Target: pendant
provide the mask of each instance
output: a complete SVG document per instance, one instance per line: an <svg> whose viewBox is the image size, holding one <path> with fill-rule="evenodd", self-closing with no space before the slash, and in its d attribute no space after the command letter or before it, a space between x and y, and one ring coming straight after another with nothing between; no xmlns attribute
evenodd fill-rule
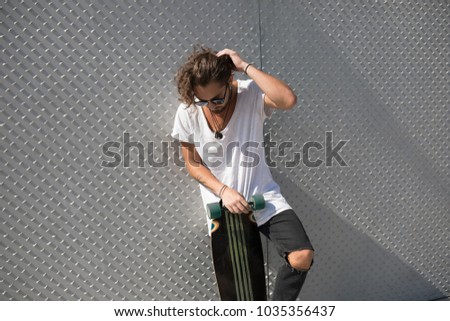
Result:
<svg viewBox="0 0 450 321"><path fill-rule="evenodd" d="M223 134L220 132L215 132L215 138L218 139L222 139L223 138Z"/></svg>

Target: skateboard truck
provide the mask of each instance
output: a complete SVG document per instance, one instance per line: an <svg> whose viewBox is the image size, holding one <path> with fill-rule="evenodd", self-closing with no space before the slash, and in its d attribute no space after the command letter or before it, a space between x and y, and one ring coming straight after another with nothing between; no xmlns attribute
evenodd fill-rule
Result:
<svg viewBox="0 0 450 321"><path fill-rule="evenodd" d="M224 210L228 210L226 208L222 206L222 201L218 202L212 203L207 204L207 209L208 217L211 219L217 219L221 217ZM253 210L260 210L265 208L265 203L264 196L261 194L254 194L248 201L249 204Z"/></svg>

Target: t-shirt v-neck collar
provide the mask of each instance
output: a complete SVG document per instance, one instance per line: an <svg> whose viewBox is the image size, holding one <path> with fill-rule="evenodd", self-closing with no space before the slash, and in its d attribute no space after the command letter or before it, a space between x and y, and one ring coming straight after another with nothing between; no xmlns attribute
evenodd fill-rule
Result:
<svg viewBox="0 0 450 321"><path fill-rule="evenodd" d="M236 96L237 94L235 106L232 114L227 124L224 129L223 129L219 132L223 134L223 133L227 132L230 125L234 120L236 118L235 115L238 109L239 97L240 97L239 92L240 94L240 82L241 81L237 80L237 87ZM208 123L208 121L202 107L197 107L201 113L202 114L202 118L207 128L211 134L215 134L215 133L211 128Z"/></svg>

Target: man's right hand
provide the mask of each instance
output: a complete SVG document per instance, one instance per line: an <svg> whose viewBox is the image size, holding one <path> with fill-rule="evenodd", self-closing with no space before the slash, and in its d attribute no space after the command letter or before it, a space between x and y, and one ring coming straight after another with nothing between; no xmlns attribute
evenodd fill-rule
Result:
<svg viewBox="0 0 450 321"><path fill-rule="evenodd" d="M222 205L227 208L230 212L236 214L240 214L242 213L247 214L251 212L252 210L250 206L243 196L243 195L238 192L235 190L229 187L228 187L223 191L222 198Z"/></svg>

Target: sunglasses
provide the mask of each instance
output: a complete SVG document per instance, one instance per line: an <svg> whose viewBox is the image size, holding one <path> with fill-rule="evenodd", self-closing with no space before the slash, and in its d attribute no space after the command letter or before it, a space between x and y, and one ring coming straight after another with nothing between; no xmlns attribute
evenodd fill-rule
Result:
<svg viewBox="0 0 450 321"><path fill-rule="evenodd" d="M207 106L207 104L210 109L215 109L213 108L215 107L211 108L210 105L215 105L213 106L225 104L224 103L225 101L227 96L228 86L229 88L228 83L225 87L225 93L223 98L214 98L210 100L199 100L199 99L195 97L194 104L199 107Z"/></svg>

